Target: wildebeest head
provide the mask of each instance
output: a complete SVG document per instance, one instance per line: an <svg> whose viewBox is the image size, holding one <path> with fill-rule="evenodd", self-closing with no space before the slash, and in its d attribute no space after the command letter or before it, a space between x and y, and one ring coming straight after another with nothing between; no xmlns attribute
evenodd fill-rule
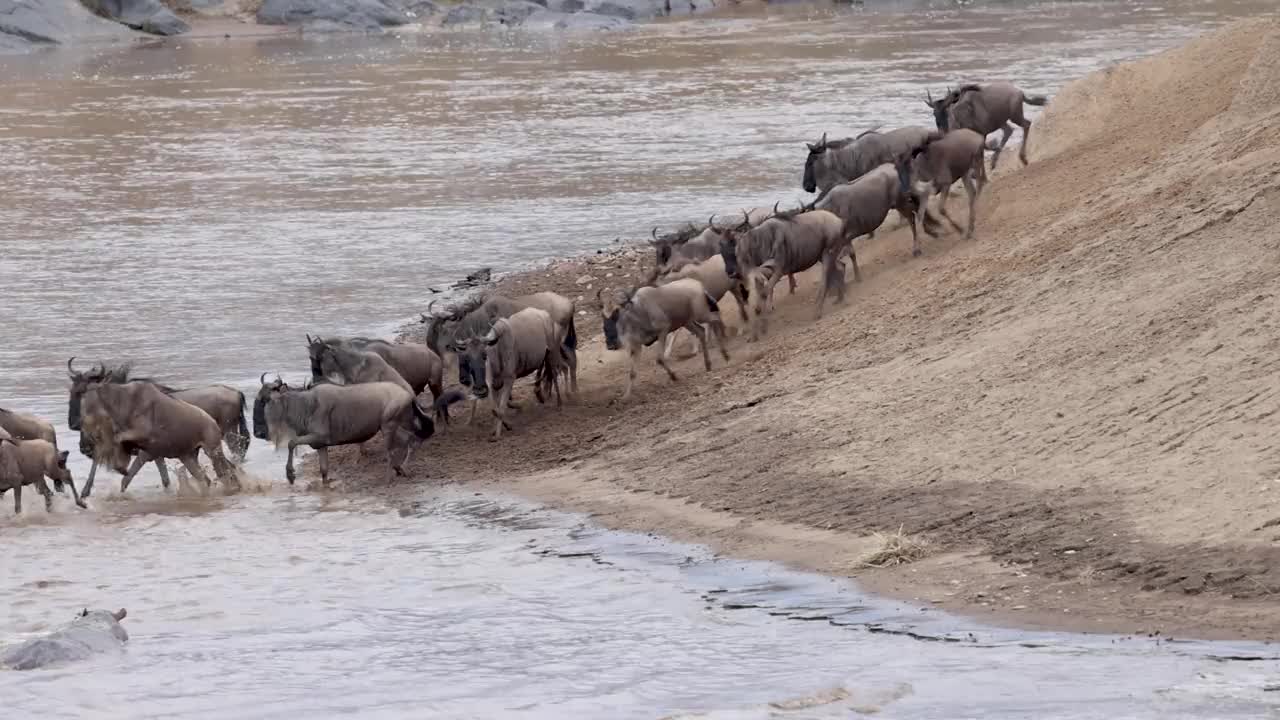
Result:
<svg viewBox="0 0 1280 720"><path fill-rule="evenodd" d="M68 375L71 381L69 392L68 423L70 429L77 431L81 430L82 424L82 399L86 390L92 385L109 380L120 382L127 380L129 370L127 364L109 370L101 363L94 365L89 371L76 371L73 366L75 357L71 357L67 362Z"/></svg>
<svg viewBox="0 0 1280 720"><path fill-rule="evenodd" d="M446 351L451 349L450 341L454 330L462 316L458 311L448 312L439 312L434 310L434 306L437 300L433 300L429 305L426 313L420 313L420 322L427 326L426 343L429 348L437 354L443 356Z"/></svg>
<svg viewBox="0 0 1280 720"><path fill-rule="evenodd" d="M772 259L748 272L743 282L746 287L747 308L749 315L756 316L762 315L766 311L769 298L768 293L769 283L776 271L776 265Z"/></svg>
<svg viewBox="0 0 1280 720"><path fill-rule="evenodd" d="M803 189L807 192L814 192L816 188L815 164L818 158L828 150L827 135L825 131L820 140L816 143L806 143L808 150L808 155L806 160L802 182Z"/></svg>
<svg viewBox="0 0 1280 720"><path fill-rule="evenodd" d="M58 487L73 480L71 474L66 464L69 456L69 451L61 451L57 453L56 462L56 467L51 475Z"/></svg>
<svg viewBox="0 0 1280 720"><path fill-rule="evenodd" d="M741 279L741 270L737 255L737 240L742 227L732 229L726 229L722 231L719 248L724 261L726 274L732 279Z"/></svg>
<svg viewBox="0 0 1280 720"><path fill-rule="evenodd" d="M622 350L624 336L640 341L645 347L651 344L658 338L658 333L653 327L646 314L633 302L637 290L633 289L608 300L604 299L601 292L597 291L597 299L600 303L603 326L607 350Z"/></svg>
<svg viewBox="0 0 1280 720"><path fill-rule="evenodd" d="M325 347L325 343L320 336L312 336L307 333L308 352L311 370L313 377L320 377L324 375L321 365L321 360Z"/></svg>
<svg viewBox="0 0 1280 720"><path fill-rule="evenodd" d="M933 112L937 128L946 133L949 129L949 107L954 101L952 98L953 91L949 89L948 94L938 100L934 100L931 95L931 92L927 91L925 102Z"/></svg>
<svg viewBox="0 0 1280 720"><path fill-rule="evenodd" d="M265 379L265 371L260 377L260 388L255 398L253 412L253 434L255 438L265 440L269 439L269 429L267 413L267 407L275 395L288 389L288 387L278 375L274 381L268 383Z"/></svg>
<svg viewBox="0 0 1280 720"><path fill-rule="evenodd" d="M488 346L484 336L478 337L471 336L455 339L452 348L458 358L459 381L463 385L470 388L473 395L477 398L484 398L488 396L489 390L486 378L486 353Z"/></svg>

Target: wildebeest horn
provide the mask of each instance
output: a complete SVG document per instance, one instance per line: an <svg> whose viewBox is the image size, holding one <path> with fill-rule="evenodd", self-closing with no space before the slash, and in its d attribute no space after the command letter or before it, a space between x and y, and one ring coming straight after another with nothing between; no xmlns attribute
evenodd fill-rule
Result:
<svg viewBox="0 0 1280 720"><path fill-rule="evenodd" d="M67 367L68 373L71 377L75 377L77 374L74 370L72 366L75 356L71 356L67 362Z"/></svg>
<svg viewBox="0 0 1280 720"><path fill-rule="evenodd" d="M127 615L127 610L124 608L122 608L116 612L112 614L115 620L118 621L125 619Z"/></svg>
<svg viewBox="0 0 1280 720"><path fill-rule="evenodd" d="M266 385L265 378L266 372L265 372L260 375L260 385L264 386Z"/></svg>
<svg viewBox="0 0 1280 720"><path fill-rule="evenodd" d="M305 336L309 345L315 344L315 343L312 337L308 332Z"/></svg>
<svg viewBox="0 0 1280 720"><path fill-rule="evenodd" d="M651 235L655 241L658 239L656 233L657 228L655 225L651 230Z"/></svg>

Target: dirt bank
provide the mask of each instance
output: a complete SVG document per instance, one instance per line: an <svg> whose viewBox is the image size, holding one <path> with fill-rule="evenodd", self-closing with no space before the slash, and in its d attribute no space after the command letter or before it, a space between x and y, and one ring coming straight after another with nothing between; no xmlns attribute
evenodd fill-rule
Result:
<svg viewBox="0 0 1280 720"><path fill-rule="evenodd" d="M456 427L413 461L418 477L486 483L596 514L606 524L707 542L726 550L855 577L872 589L1009 622L1093 630L1268 639L1280 636L1280 383L1280 27L1269 19L1236 24L1171 52L1087 76L1056 95L1031 138L1032 165L1022 170L1012 156L982 198L975 243L952 236L927 243L924 258L911 259L907 231L884 233L858 250L866 269L848 304L812 321L813 279L779 305L771 336L756 345L734 340L732 363L704 374L700 359L682 361L678 385L660 377L647 353L634 401L616 405L622 359L601 349L595 316L582 317L582 393L560 412L530 402L499 445L484 441L485 427ZM933 555L913 564L877 571L859 567L871 532L898 530L929 539ZM504 281L579 294L573 267ZM377 459L336 454L339 473L382 481Z"/></svg>

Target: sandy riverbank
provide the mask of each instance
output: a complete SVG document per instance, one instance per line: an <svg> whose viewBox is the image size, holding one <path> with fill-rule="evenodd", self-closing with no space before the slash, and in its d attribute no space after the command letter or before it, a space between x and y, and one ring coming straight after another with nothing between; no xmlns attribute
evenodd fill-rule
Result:
<svg viewBox="0 0 1280 720"><path fill-rule="evenodd" d="M1086 630L1263 639L1280 638L1280 316L1280 25L1271 19L1237 23L1171 52L1090 75L1062 89L1032 132L1030 167L1018 168L1012 152L981 200L976 242L953 236L927 242L924 258L911 259L906 229L880 235L858 249L865 275L846 305L813 322L811 276L794 297L782 297L770 336L756 345L734 340L731 363L704 374L700 359L680 362L681 383L669 384L646 354L635 398L627 406L615 403L624 367L620 355L603 351L592 297L601 280L610 288L643 271L640 255L617 254L599 265L576 260L504 279L499 290L553 289L584 300L580 320L582 392L561 411L529 403L498 446L487 442L488 422L432 440L410 468L422 482L452 480L484 484L593 514L605 525L709 543L723 551L854 577L870 589L1006 623ZM871 533L898 530L929 539L932 553L920 562L887 569L860 568L858 561L874 544ZM379 458L335 452L335 474L383 478Z"/></svg>

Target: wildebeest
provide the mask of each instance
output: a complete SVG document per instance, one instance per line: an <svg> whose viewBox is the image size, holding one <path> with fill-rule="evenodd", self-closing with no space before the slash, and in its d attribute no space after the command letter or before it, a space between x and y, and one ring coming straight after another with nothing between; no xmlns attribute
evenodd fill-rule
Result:
<svg viewBox="0 0 1280 720"><path fill-rule="evenodd" d="M743 231L730 231L722 244L721 251L730 276L744 279L749 296L748 309L751 319L751 336L753 340L768 329L763 314L770 304L774 287L784 274L802 272L823 261L828 248L846 246L843 220L827 210L813 210L775 217L754 228ZM817 317L821 316L827 286L834 282L835 267L825 267L817 307Z"/></svg>
<svg viewBox="0 0 1280 720"><path fill-rule="evenodd" d="M1002 130L1002 138L993 151L992 168L996 167L1000 155L1013 133L1012 123L1022 127L1024 135L1018 155L1023 165L1027 164L1027 153L1031 122L1024 117L1023 104L1042 106L1046 104L1048 97L1040 95L1029 95L1012 83L998 82L983 85L966 84L935 101L929 93L924 101L933 111L937 128L944 132L960 129L970 129L984 136L997 130Z"/></svg>
<svg viewBox="0 0 1280 720"><path fill-rule="evenodd" d="M699 228L691 224L674 233L658 236L656 227L651 231L654 239L650 242L655 248L655 266L652 274L646 284L652 284L658 276L678 270L687 264L699 262L719 253L719 245L723 231L714 224L716 216L712 215L705 227ZM777 208L757 207L743 211L743 219L740 224L753 227L764 221L773 214Z"/></svg>
<svg viewBox="0 0 1280 720"><path fill-rule="evenodd" d="M44 440L20 440L12 442L0 442L5 448L4 452L15 461L18 474L16 483L10 473L13 468L6 472L0 469L0 490L13 489L15 493L15 513L21 513L21 493L23 485L31 485L45 497L46 512L52 508L52 493L45 481L45 477L54 480L58 487L69 485L76 505L82 508L87 507L76 490L71 474L65 465L69 452L57 450L56 446Z"/></svg>
<svg viewBox="0 0 1280 720"><path fill-rule="evenodd" d="M15 670L31 670L89 658L105 652L119 652L128 640L128 632L118 623L128 615L124 608L115 612L85 609L69 624L42 637L33 638L5 649L0 655L0 666Z"/></svg>
<svg viewBox="0 0 1280 720"><path fill-rule="evenodd" d="M679 379L667 363L665 339L668 334L682 327L689 330L699 341L706 370L711 368L705 325L709 326L716 337L722 357L729 362L724 329L717 302L696 279L686 278L660 286L644 286L627 293L622 302L606 301L599 290L596 298L600 302L606 346L610 350L626 349L628 353L628 375L622 399L629 400L637 372L636 363L644 347L658 343L658 363L674 382Z"/></svg>
<svg viewBox="0 0 1280 720"><path fill-rule="evenodd" d="M911 163L911 175L912 191L917 200L921 222L926 232L936 236L932 226L937 223L930 213L927 202L933 194L940 194L939 204L942 215L959 231L960 226L949 214L947 207L951 185L957 180L961 180L969 197L969 214L966 240L973 237L978 197L987 179L984 160L984 137L971 129L958 129L932 140L916 150Z"/></svg>
<svg viewBox="0 0 1280 720"><path fill-rule="evenodd" d="M483 377L473 377L464 371L462 354L469 345L468 340L486 335L497 319L510 316L528 307L536 308L548 313L557 327L557 335L565 361L563 370L568 376L570 392L577 392L577 337L574 318L575 310L572 300L553 292L539 292L513 298L497 294L476 297L444 314L436 314L429 308L430 316L423 314L422 321L429 324L428 344L439 353L447 350L459 355L459 381L470 388L483 383ZM482 351L473 346L470 367L483 367Z"/></svg>
<svg viewBox="0 0 1280 720"><path fill-rule="evenodd" d="M273 442L278 447L287 445L286 477L291 485L296 478L293 462L296 447L302 444L317 449L322 485L329 483L328 448L348 444L362 444L382 432L386 442L389 484L397 476L405 475L403 467L412 449L433 435L434 424L430 415L422 410L411 391L396 383L378 382L349 385L321 383L304 390L291 388L279 378L268 384L264 373L260 379L261 386L254 404L254 433L256 437ZM462 392L450 391L435 399L438 410L462 398Z"/></svg>
<svg viewBox="0 0 1280 720"><path fill-rule="evenodd" d="M20 441L25 440L43 440L49 443L56 449L57 445L56 431L52 424L34 415L0 408L0 429L8 432L12 439ZM63 493L63 484L61 480L55 480L55 490Z"/></svg>
<svg viewBox="0 0 1280 720"><path fill-rule="evenodd" d="M654 284L663 285L686 278L697 279L703 286L708 295L720 303L726 295L732 294L737 302L740 315L744 326L750 325L747 310L748 295L745 284L739 279L730 277L726 269L724 258L719 252L719 244L715 254L698 262L684 265L678 269L667 273L657 278ZM664 354L669 357L675 341L680 331L676 330L667 336ZM697 339L690 335L690 340Z"/></svg>
<svg viewBox="0 0 1280 720"><path fill-rule="evenodd" d="M909 126L882 133L875 129L867 130L855 137L828 141L825 133L817 143L806 143L809 152L806 162L802 186L806 192L819 192L823 197L835 185L852 181L870 172L880 165L909 157L911 152L922 144L930 132L927 128Z"/></svg>
<svg viewBox="0 0 1280 720"><path fill-rule="evenodd" d="M425 388L430 388L434 400L443 394L443 362L440 355L432 349L423 345L408 343L393 343L382 340L362 337L342 338L324 338L307 335L308 348L313 378L318 378L332 373L333 369L324 367L322 361L325 346L345 346L357 351L369 352L378 356L406 382L416 396ZM336 379L330 374L331 381ZM355 380L349 382L365 382Z"/></svg>
<svg viewBox="0 0 1280 720"><path fill-rule="evenodd" d="M135 380L125 383L92 383L83 393L81 400L82 432L88 434L92 441L95 460L104 461L122 474L121 491L125 491L133 478L146 462L171 458L178 459L191 475L207 488L213 484L199 464L198 453L202 450L211 459L217 477L229 488L238 488L233 466L222 451L222 432L211 416L196 405L174 398L152 382ZM83 498L91 495L93 480L92 475L84 487Z"/></svg>
<svg viewBox="0 0 1280 720"><path fill-rule="evenodd" d="M100 363L86 372L73 370L74 356L67 361L67 369L71 384L69 391L68 424L72 430L81 431L81 400L85 391L93 385L103 383L124 383L134 380L152 382L164 393L202 409L217 423L233 459L237 462L243 460L250 442L250 435L246 417L247 403L243 393L229 386L219 384L186 389L176 389L144 377L134 377L129 363L108 367ZM81 434L81 452L90 457L94 456L89 437ZM169 487L168 477L163 462L157 462L164 487ZM91 485L96 469L96 462L86 483Z"/></svg>
<svg viewBox="0 0 1280 720"><path fill-rule="evenodd" d="M848 241L855 279L861 278L853 246L854 238L870 234L884 222L890 210L895 210L910 223L913 236L912 255L920 255L920 250L915 219L915 198L910 189L910 171L908 161L904 159L894 164L886 163L856 180L836 186L815 206L833 213L844 221L844 236Z"/></svg>
<svg viewBox="0 0 1280 720"><path fill-rule="evenodd" d="M72 430L82 431L81 399L88 388L103 383L119 384L137 380L152 382L164 393L200 408L215 420L234 459L238 462L243 459L250 441L249 431L245 417L246 405L244 394L224 384L180 390L155 382L148 378L132 377L128 363L112 367L98 364L86 372L75 371L73 367L74 357L67 362L68 375L71 381L69 392L68 423ZM92 461L83 496L87 497L96 477L99 462L90 433L80 432L80 451ZM154 459L164 489L171 487L168 472L164 459Z"/></svg>
<svg viewBox="0 0 1280 720"><path fill-rule="evenodd" d="M500 437L503 426L510 428L506 416L514 380L536 373L535 384L540 401L547 399L555 391L559 405L558 377L561 373L561 366L565 361L558 341L556 325L549 314L537 308L526 308L508 317L497 319L490 330L480 338L472 338L468 341L471 346L461 360L467 363L473 381L472 388L477 397L482 398L491 392L493 396L493 413L495 417L494 439ZM482 347L483 366L475 366L478 347Z"/></svg>
<svg viewBox="0 0 1280 720"><path fill-rule="evenodd" d="M0 429L4 429L16 440L45 440L56 447L57 443L56 432L52 424L34 415L8 410L0 407Z"/></svg>

